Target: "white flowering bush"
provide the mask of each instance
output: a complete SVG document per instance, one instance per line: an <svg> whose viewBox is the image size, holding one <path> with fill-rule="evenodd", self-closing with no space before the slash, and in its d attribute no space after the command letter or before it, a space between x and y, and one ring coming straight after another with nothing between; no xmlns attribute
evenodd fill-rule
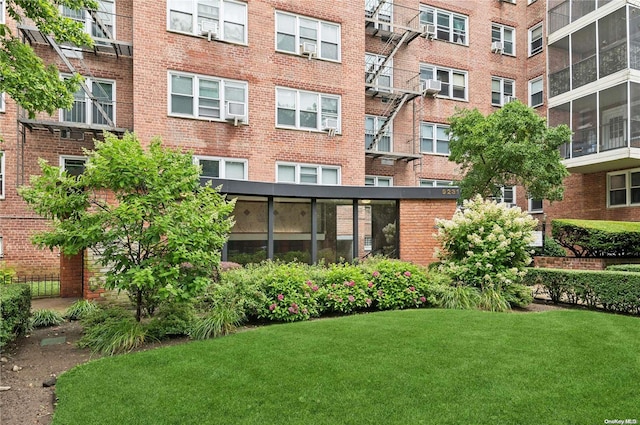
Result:
<svg viewBox="0 0 640 425"><path fill-rule="evenodd" d="M527 304L531 297L521 283L526 272L525 267L531 262L530 245L534 238L532 231L536 228L537 221L517 207L513 207L477 196L470 200L464 201L463 208L455 213L451 220L437 220L438 238L443 249L436 254L440 261L440 270L452 277L455 284L476 287L484 300L479 304L484 308L494 310L503 310L506 305L503 301L507 302L509 306Z"/></svg>

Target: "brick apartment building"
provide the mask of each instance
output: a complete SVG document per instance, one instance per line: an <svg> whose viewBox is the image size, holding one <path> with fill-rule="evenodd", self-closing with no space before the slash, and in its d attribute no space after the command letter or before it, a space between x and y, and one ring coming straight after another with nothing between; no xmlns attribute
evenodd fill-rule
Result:
<svg viewBox="0 0 640 425"><path fill-rule="evenodd" d="M606 19L626 19L631 29L636 10L634 1L454 0L382 0L317 2L309 0L169 0L165 1L99 0L99 11L62 12L84 23L97 42L93 50L60 46L28 24L7 23L48 63L56 63L62 75L79 71L86 79L72 110L30 119L6 96L0 105L0 133L4 139L0 191L0 252L4 261L19 268L57 268L59 255L34 249L28 235L48 224L28 210L15 191L37 171L37 157L73 172L82 172L83 151L106 131L121 134L130 129L145 143L158 135L166 146L190 150L203 169L203 179L212 179L237 200L236 225L222 256L240 262L295 253L306 261L350 259L378 251L421 263L432 262L434 217L451 217L458 191L450 183L460 176L448 158L447 119L459 108L477 108L487 115L515 97L534 107L553 124L570 123L576 135L564 152L573 175L568 179L567 200L552 205L529 199L519 188L504 188L504 202L516 203L536 215L621 219L635 219L634 201L640 175L632 170L639 158L632 147L634 105L633 60L627 57L626 66L577 85L575 74L604 48L587 28L622 26ZM588 121L601 130L595 151L577 151ZM608 91L624 114L614 116L604 111L603 94ZM632 41L611 32L630 56L635 52ZM616 143L627 146L613 154L607 132L616 132ZM592 50L577 55L590 36ZM549 65L551 92L547 87L547 55L552 59ZM7 19L0 0L1 19Z"/></svg>

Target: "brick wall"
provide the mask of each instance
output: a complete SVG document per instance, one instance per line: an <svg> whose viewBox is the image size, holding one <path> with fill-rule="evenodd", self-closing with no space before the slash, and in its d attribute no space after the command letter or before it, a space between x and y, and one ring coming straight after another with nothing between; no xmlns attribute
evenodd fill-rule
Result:
<svg viewBox="0 0 640 425"><path fill-rule="evenodd" d="M568 269L579 270L604 270L607 266L615 264L631 264L640 263L640 259L628 258L588 258L566 257L534 257L534 266L542 268Z"/></svg>
<svg viewBox="0 0 640 425"><path fill-rule="evenodd" d="M71 255L71 256L62 254L60 257L60 296L64 298L79 298L83 297L83 282L82 278L83 274L83 254Z"/></svg>

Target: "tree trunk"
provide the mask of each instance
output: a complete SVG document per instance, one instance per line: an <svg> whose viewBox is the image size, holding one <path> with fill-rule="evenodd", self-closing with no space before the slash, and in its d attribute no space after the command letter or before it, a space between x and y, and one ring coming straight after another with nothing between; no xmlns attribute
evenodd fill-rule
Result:
<svg viewBox="0 0 640 425"><path fill-rule="evenodd" d="M142 294L142 290L138 288L136 299L136 318L137 322L141 322L142 308L142 303L143 299Z"/></svg>

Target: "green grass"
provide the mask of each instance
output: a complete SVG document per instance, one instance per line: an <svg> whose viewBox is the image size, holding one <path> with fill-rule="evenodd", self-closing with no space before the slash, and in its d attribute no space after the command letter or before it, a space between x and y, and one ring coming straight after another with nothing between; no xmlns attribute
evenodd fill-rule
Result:
<svg viewBox="0 0 640 425"><path fill-rule="evenodd" d="M28 283L31 287L32 298L45 297L58 296L60 293L60 285L59 281L32 281Z"/></svg>
<svg viewBox="0 0 640 425"><path fill-rule="evenodd" d="M60 400L52 424L270 424L521 424L601 424L606 419L640 418L640 396L637 389L640 378L640 322L638 318L578 310L520 314L449 310L404 310L271 326L220 338L93 361L60 375L55 390Z"/></svg>

